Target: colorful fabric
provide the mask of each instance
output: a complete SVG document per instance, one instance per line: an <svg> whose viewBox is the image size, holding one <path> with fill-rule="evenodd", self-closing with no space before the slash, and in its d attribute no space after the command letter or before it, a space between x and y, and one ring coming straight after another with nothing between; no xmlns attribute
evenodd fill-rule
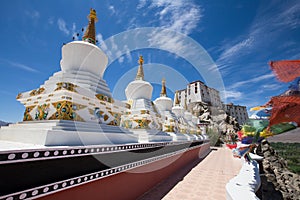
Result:
<svg viewBox="0 0 300 200"><path fill-rule="evenodd" d="M292 81L296 78L300 76L300 60L294 60L286 61L288 60L284 60L282 61L271 61L269 64L279 80L283 82L288 82Z"/></svg>
<svg viewBox="0 0 300 200"><path fill-rule="evenodd" d="M257 111L267 108L264 106L256 106L258 107L254 107L250 108L250 111Z"/></svg>
<svg viewBox="0 0 300 200"><path fill-rule="evenodd" d="M277 96L272 98L270 102L272 105L272 114L270 118L270 122L269 126L283 122L296 122L299 127L300 123L300 96Z"/></svg>
<svg viewBox="0 0 300 200"><path fill-rule="evenodd" d="M244 156L244 155L250 151L250 147L245 147L241 148L236 148L232 150L234 157L239 157L240 158Z"/></svg>

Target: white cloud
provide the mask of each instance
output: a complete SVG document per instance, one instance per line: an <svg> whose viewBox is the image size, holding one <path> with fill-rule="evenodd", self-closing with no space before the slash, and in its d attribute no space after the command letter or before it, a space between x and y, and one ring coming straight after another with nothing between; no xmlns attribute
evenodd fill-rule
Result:
<svg viewBox="0 0 300 200"><path fill-rule="evenodd" d="M72 25L72 33L75 33L76 29L76 24L74 22Z"/></svg>
<svg viewBox="0 0 300 200"><path fill-rule="evenodd" d="M221 99L230 99L239 100L242 96L243 94L241 92L232 90L226 90L221 92L221 96L224 97Z"/></svg>
<svg viewBox="0 0 300 200"><path fill-rule="evenodd" d="M150 46L158 46L162 49L167 49L172 52L176 52L184 49L188 49L187 45L182 38L182 37L176 35L176 33L171 32L167 30L166 31L162 31L158 32L154 31L151 36L152 36L149 40Z"/></svg>
<svg viewBox="0 0 300 200"><path fill-rule="evenodd" d="M127 45L126 44L123 48L125 49L126 53L126 58L131 62L132 61L132 57L129 49Z"/></svg>
<svg viewBox="0 0 300 200"><path fill-rule="evenodd" d="M250 37L237 43L232 46L231 46L223 51L218 60L218 61L222 60L226 60L234 56L240 56L240 52L252 47L253 43L253 37Z"/></svg>
<svg viewBox="0 0 300 200"><path fill-rule="evenodd" d="M97 40L99 45L98 45L100 49L101 49L105 52L109 59L110 57L111 59L112 53L108 48L106 44L103 39L103 37L101 33L98 33L96 36L96 40Z"/></svg>
<svg viewBox="0 0 300 200"><path fill-rule="evenodd" d="M35 20L39 19L40 17L40 13L38 11L34 10L32 11L25 11L25 14L31 18Z"/></svg>
<svg viewBox="0 0 300 200"><path fill-rule="evenodd" d="M78 40L80 38L76 35L78 34L78 35L80 34L76 32L76 24L74 23L73 22L72 27L70 31L71 32L74 39L74 40Z"/></svg>
<svg viewBox="0 0 300 200"><path fill-rule="evenodd" d="M124 62L124 56L120 56L118 59L118 61L120 64Z"/></svg>
<svg viewBox="0 0 300 200"><path fill-rule="evenodd" d="M292 29L298 28L300 24L299 16L300 10L300 6L299 2L295 1L297 2L294 5L293 3L289 4L285 10L283 12L276 16L277 18L277 24L275 25L282 26L282 25L288 27Z"/></svg>
<svg viewBox="0 0 300 200"><path fill-rule="evenodd" d="M299 27L300 22L299 18L300 14L300 4L296 1L287 1L275 4L268 1L265 2L262 2L253 21L248 30L244 34L240 35L235 38L231 38L225 41L228 42L223 42L222 46L219 50L221 51L220 55L216 62L220 69L224 69L223 70L230 67L234 67L235 66L231 63L235 63L241 59L245 56L255 54L252 59L266 59L265 57L273 53L266 51L267 48L271 49L274 45L274 41L284 34L289 30ZM299 47L295 47L298 53L300 49ZM282 41L283 44L286 41Z"/></svg>
<svg viewBox="0 0 300 200"><path fill-rule="evenodd" d="M11 61L4 59L0 59L0 60L5 62L9 64L10 66L24 70L28 71L29 72L39 73L39 71L27 65L20 63L12 61Z"/></svg>
<svg viewBox="0 0 300 200"><path fill-rule="evenodd" d="M138 5L137 8L137 9L141 9L142 8L146 5L147 1L148 0L140 0Z"/></svg>
<svg viewBox="0 0 300 200"><path fill-rule="evenodd" d="M103 37L101 33L98 33L96 36L96 40L98 41L99 45L101 48L101 49L105 51L106 49L107 51L107 47L104 42Z"/></svg>
<svg viewBox="0 0 300 200"><path fill-rule="evenodd" d="M274 76L274 74L272 73L268 73L270 74L267 74L260 76L250 79L243 81L237 82L235 83L228 88L232 89L235 89L242 86L248 84L255 83L271 78L275 77Z"/></svg>
<svg viewBox="0 0 300 200"><path fill-rule="evenodd" d="M157 10L156 14L159 18L160 26L164 28L172 29L172 30L180 32L187 35L191 33L197 26L202 16L202 12L201 7L197 5L190 1L180 0L151 0L149 7L145 0L141 0L136 8L141 9L147 6L150 9L155 9Z"/></svg>
<svg viewBox="0 0 300 200"><path fill-rule="evenodd" d="M107 8L111 11L111 14L115 14L116 12L116 11L113 5L111 5Z"/></svg>
<svg viewBox="0 0 300 200"><path fill-rule="evenodd" d="M277 90L281 88L283 86L279 84L265 84L261 87L265 90Z"/></svg>
<svg viewBox="0 0 300 200"><path fill-rule="evenodd" d="M70 33L70 32L67 28L66 22L62 19L60 17L57 21L57 23L59 30L60 30L67 35L71 34Z"/></svg>
<svg viewBox="0 0 300 200"><path fill-rule="evenodd" d="M48 22L50 25L54 24L54 19L55 18L51 17L49 19L48 17Z"/></svg>

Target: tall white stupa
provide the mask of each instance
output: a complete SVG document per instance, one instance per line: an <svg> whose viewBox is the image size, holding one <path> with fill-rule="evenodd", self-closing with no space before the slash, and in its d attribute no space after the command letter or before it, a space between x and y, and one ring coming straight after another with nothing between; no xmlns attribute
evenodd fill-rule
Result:
<svg viewBox="0 0 300 200"><path fill-rule="evenodd" d="M127 128L138 129L155 129L160 130L162 123L159 114L156 109L156 108L151 100L153 88L151 84L144 80L143 65L144 61L141 55L138 62L139 66L135 80L129 83L125 90L125 92L130 109L128 115L122 115L122 125Z"/></svg>
<svg viewBox="0 0 300 200"><path fill-rule="evenodd" d="M166 132L176 132L177 130L177 120L175 114L171 112L172 108L173 101L168 96L167 98L166 86L165 84L166 82L164 78L162 81L162 87L160 95L160 97L155 100L154 103L156 106L163 119L162 130Z"/></svg>
<svg viewBox="0 0 300 200"><path fill-rule="evenodd" d="M184 109L181 105L178 98L178 91L175 92L174 102L174 106L172 107L172 111L176 116L178 120L178 124L179 132L183 133L187 133L187 124L184 118Z"/></svg>
<svg viewBox="0 0 300 200"><path fill-rule="evenodd" d="M149 82L145 81L144 76L143 65L144 61L141 55L138 62L139 66L135 80L129 83L125 90L127 101L130 106L130 110L121 117L121 126L130 129L132 129L134 133L138 135L140 142L159 141L157 140L168 141L172 138L162 131L163 120L157 109L155 105L151 100L153 88Z"/></svg>
<svg viewBox="0 0 300 200"><path fill-rule="evenodd" d="M175 94L174 99L174 103L172 108L172 112L176 115L176 117L180 118L178 117L183 117L184 115L184 109L181 105L179 101L178 95L178 91L176 91Z"/></svg>
<svg viewBox="0 0 300 200"><path fill-rule="evenodd" d="M140 56L138 61L139 65L137 73L135 80L129 83L125 90L126 97L129 102L138 101L136 100L141 100L144 102L149 101L151 100L153 88L151 84L148 82L144 80L144 76L143 63L144 63L143 56ZM147 107L146 104L145 107Z"/></svg>
<svg viewBox="0 0 300 200"><path fill-rule="evenodd" d="M97 22L96 11L91 9L88 17L89 23L81 41L75 41L68 43L62 47L62 58L60 62L61 71L55 73L37 89L18 94L17 98L25 107L23 122L1 129L1 139L39 144L44 145L60 145L103 144L118 143L137 142L137 138L129 136L131 133L119 127L122 113L126 112L128 108L127 104L113 99L110 91L106 83L103 79L103 74L107 66L108 60L106 55L96 44L95 22Z"/></svg>

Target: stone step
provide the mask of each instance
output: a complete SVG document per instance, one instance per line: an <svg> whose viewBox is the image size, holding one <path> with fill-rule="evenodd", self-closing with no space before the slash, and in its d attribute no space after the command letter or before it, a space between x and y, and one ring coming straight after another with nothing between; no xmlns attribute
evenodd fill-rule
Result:
<svg viewBox="0 0 300 200"><path fill-rule="evenodd" d="M125 129L118 126L112 126L104 124L100 124L89 122L78 122L63 120L59 120L55 121L43 121L23 122L15 124L11 124L7 127L3 127L2 129L21 130L53 130L74 131L95 132L105 132L114 133L112 132L121 133L125 133L132 134L131 132Z"/></svg>

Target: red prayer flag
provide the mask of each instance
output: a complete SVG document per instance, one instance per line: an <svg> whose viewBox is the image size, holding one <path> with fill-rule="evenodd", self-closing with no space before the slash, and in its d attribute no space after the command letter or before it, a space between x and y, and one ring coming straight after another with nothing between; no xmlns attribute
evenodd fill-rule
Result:
<svg viewBox="0 0 300 200"><path fill-rule="evenodd" d="M292 81L296 78L300 76L300 60L285 60L281 61L271 61L269 64L279 80L283 82L288 82Z"/></svg>
<svg viewBox="0 0 300 200"><path fill-rule="evenodd" d="M296 122L299 127L300 123L300 96L275 96L277 97L273 97L269 103L273 104L272 105L272 113L270 118L270 122L269 126L283 122Z"/></svg>

